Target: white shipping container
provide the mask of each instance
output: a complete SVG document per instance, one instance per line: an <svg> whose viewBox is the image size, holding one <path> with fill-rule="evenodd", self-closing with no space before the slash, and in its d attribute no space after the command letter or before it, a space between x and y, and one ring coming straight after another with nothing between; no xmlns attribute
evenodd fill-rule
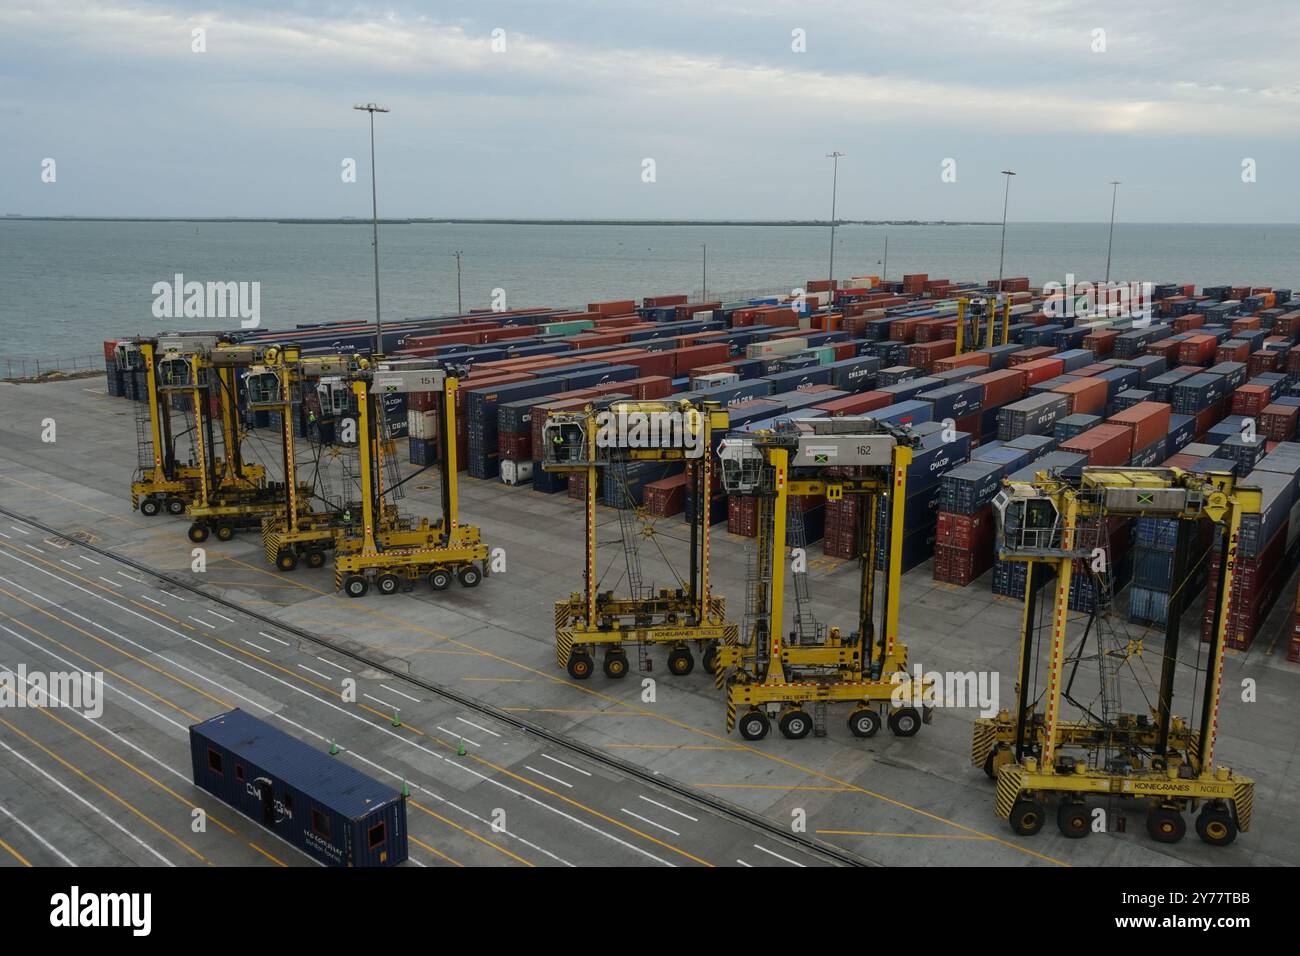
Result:
<svg viewBox="0 0 1300 956"><path fill-rule="evenodd" d="M746 358L762 358L788 354L803 350L808 347L807 339L803 337L791 337L753 343L746 347Z"/></svg>
<svg viewBox="0 0 1300 956"><path fill-rule="evenodd" d="M512 459L501 459L500 464L500 475L502 482L508 485L519 485L532 481L533 471L533 461L516 461Z"/></svg>
<svg viewBox="0 0 1300 956"><path fill-rule="evenodd" d="M409 437L420 439L434 439L438 435L436 411L425 411L409 410L407 416Z"/></svg>

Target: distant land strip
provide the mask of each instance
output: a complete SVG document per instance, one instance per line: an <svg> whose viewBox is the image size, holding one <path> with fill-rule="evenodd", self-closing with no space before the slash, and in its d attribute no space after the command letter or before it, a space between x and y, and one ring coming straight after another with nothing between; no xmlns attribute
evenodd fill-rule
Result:
<svg viewBox="0 0 1300 956"><path fill-rule="evenodd" d="M638 219L537 219L515 218L443 218L380 218L379 223L385 225L439 224L581 226L830 226L830 220L750 220ZM227 223L264 223L302 225L372 225L372 219L359 217L323 218L191 217L69 216L30 216L7 213L2 219L10 221L144 222ZM984 221L909 220L862 220L836 219L835 226L865 225L870 226L991 226L999 223Z"/></svg>

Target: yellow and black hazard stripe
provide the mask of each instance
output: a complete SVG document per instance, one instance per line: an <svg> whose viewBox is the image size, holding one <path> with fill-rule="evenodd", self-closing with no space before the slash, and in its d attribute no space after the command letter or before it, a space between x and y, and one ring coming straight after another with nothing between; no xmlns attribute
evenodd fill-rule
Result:
<svg viewBox="0 0 1300 956"><path fill-rule="evenodd" d="M729 735L734 728L736 721L736 704L733 696L729 693L727 698L726 711L726 731Z"/></svg>
<svg viewBox="0 0 1300 956"><path fill-rule="evenodd" d="M572 651L573 641L573 637L572 632L567 631L557 630L556 635L556 660L560 668L567 668Z"/></svg>
<svg viewBox="0 0 1300 956"><path fill-rule="evenodd" d="M975 721L972 740L971 755L971 762L975 767L983 768L986 760L995 745L997 730L997 725L991 720L982 718Z"/></svg>
<svg viewBox="0 0 1300 956"><path fill-rule="evenodd" d="M1235 813L1239 829L1244 832L1249 831L1253 809L1254 783L1243 782L1236 785L1233 801Z"/></svg>
<svg viewBox="0 0 1300 956"><path fill-rule="evenodd" d="M1023 774L1023 769L1017 765L1008 764L999 768L997 780L996 799L996 812L1000 818L1009 820L1014 804L1020 796L1022 791L1021 785Z"/></svg>

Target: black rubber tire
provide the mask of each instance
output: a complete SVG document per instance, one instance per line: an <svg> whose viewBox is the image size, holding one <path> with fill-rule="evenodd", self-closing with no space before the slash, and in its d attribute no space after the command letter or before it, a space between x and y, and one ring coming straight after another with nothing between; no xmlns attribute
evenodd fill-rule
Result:
<svg viewBox="0 0 1300 956"><path fill-rule="evenodd" d="M1038 833L1043 827L1045 820L1045 814L1041 805L1034 800L1018 799L1013 806L1009 820L1010 828L1019 836L1030 836Z"/></svg>
<svg viewBox="0 0 1300 956"><path fill-rule="evenodd" d="M445 569L437 568L429 572L427 579L431 589L435 591L445 591L449 586L452 579L450 572Z"/></svg>
<svg viewBox="0 0 1300 956"><path fill-rule="evenodd" d="M186 509L186 504L184 500L180 498L173 497L166 499L165 506L168 513L173 516L179 516L184 514Z"/></svg>
<svg viewBox="0 0 1300 956"><path fill-rule="evenodd" d="M889 714L888 725L892 733L900 737L911 737L917 734L922 724L922 719L920 714L915 708L908 706L897 709Z"/></svg>
<svg viewBox="0 0 1300 956"><path fill-rule="evenodd" d="M670 653L668 659L668 668L670 673L679 678L690 674L694 667L694 659L688 648L674 648Z"/></svg>
<svg viewBox="0 0 1300 956"><path fill-rule="evenodd" d="M711 675L716 672L717 664L717 646L711 643L704 651L701 661L701 665L705 672Z"/></svg>
<svg viewBox="0 0 1300 956"><path fill-rule="evenodd" d="M852 712L848 719L848 726L853 736L864 739L874 737L879 731L882 725L881 718L875 710L868 708L861 708Z"/></svg>
<svg viewBox="0 0 1300 956"><path fill-rule="evenodd" d="M1063 800L1058 806L1057 815L1057 825L1062 836L1071 839L1081 839L1091 834L1091 817L1086 804Z"/></svg>
<svg viewBox="0 0 1300 956"><path fill-rule="evenodd" d="M385 573L378 576L376 580L376 587L380 594L385 595L390 595L398 593L401 588L401 582L397 575L389 573Z"/></svg>
<svg viewBox="0 0 1300 956"><path fill-rule="evenodd" d="M326 556L323 550L315 549L307 552L305 559L306 563L309 568L317 569L323 567L326 562Z"/></svg>
<svg viewBox="0 0 1300 956"><path fill-rule="evenodd" d="M163 508L156 498L149 496L140 501L139 506L139 510L141 514L147 517L153 517L158 515Z"/></svg>
<svg viewBox="0 0 1300 956"><path fill-rule="evenodd" d="M625 652L619 650L606 653L603 663L603 669L606 676L612 679L621 679L627 676L629 669L628 659Z"/></svg>
<svg viewBox="0 0 1300 956"><path fill-rule="evenodd" d="M1178 843L1186 834L1186 822L1182 814L1176 810L1163 807L1154 807L1149 811L1147 819L1147 830L1150 837L1157 842L1168 844Z"/></svg>
<svg viewBox="0 0 1300 956"><path fill-rule="evenodd" d="M764 739L770 730L770 720L760 711L750 711L741 717L738 723L738 728L741 735L746 740L755 741Z"/></svg>
<svg viewBox="0 0 1300 956"><path fill-rule="evenodd" d="M1207 806L1198 814L1195 824L1196 832L1202 841L1213 846L1226 846L1233 842L1238 832L1238 827L1230 812L1225 808Z"/></svg>
<svg viewBox="0 0 1300 956"><path fill-rule="evenodd" d="M995 745L991 749L984 762L983 766L983 770L987 777L993 780L997 780L997 765L995 762L997 758L1003 751L1002 745Z"/></svg>
<svg viewBox="0 0 1300 956"><path fill-rule="evenodd" d="M783 714L778 722L779 728L784 736L788 739L796 740L805 738L810 734L813 728L813 722L811 716L804 710L791 710Z"/></svg>
<svg viewBox="0 0 1300 956"><path fill-rule="evenodd" d="M590 677L594 668L594 663L590 655L583 651L571 652L567 667L568 674L576 680L585 680Z"/></svg>
<svg viewBox="0 0 1300 956"><path fill-rule="evenodd" d="M203 543L209 538L209 530L207 526L201 523L195 522L190 527L187 533L190 540L195 543Z"/></svg>
<svg viewBox="0 0 1300 956"><path fill-rule="evenodd" d="M478 568L473 565L465 565L460 568L457 573L457 577L461 586L468 588L476 587L482 581L482 573Z"/></svg>
<svg viewBox="0 0 1300 956"><path fill-rule="evenodd" d="M297 556L292 550L285 549L278 552L276 556L275 562L276 568L282 572L290 572L296 569L298 562Z"/></svg>
<svg viewBox="0 0 1300 956"><path fill-rule="evenodd" d="M359 598L364 596L368 592L369 584L365 577L358 575L350 575L343 581L343 589L349 598Z"/></svg>
<svg viewBox="0 0 1300 956"><path fill-rule="evenodd" d="M215 533L218 540L222 542L230 542L235 536L235 529L232 525L224 523L217 525Z"/></svg>

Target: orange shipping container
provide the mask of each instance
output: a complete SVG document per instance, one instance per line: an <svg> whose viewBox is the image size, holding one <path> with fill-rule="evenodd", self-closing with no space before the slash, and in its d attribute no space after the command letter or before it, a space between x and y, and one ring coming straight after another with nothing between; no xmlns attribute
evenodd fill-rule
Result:
<svg viewBox="0 0 1300 956"><path fill-rule="evenodd" d="M1093 414L1104 415L1108 392L1108 384L1106 380L1097 378L1082 378L1053 388L1053 392L1067 395L1070 401L1070 414Z"/></svg>

